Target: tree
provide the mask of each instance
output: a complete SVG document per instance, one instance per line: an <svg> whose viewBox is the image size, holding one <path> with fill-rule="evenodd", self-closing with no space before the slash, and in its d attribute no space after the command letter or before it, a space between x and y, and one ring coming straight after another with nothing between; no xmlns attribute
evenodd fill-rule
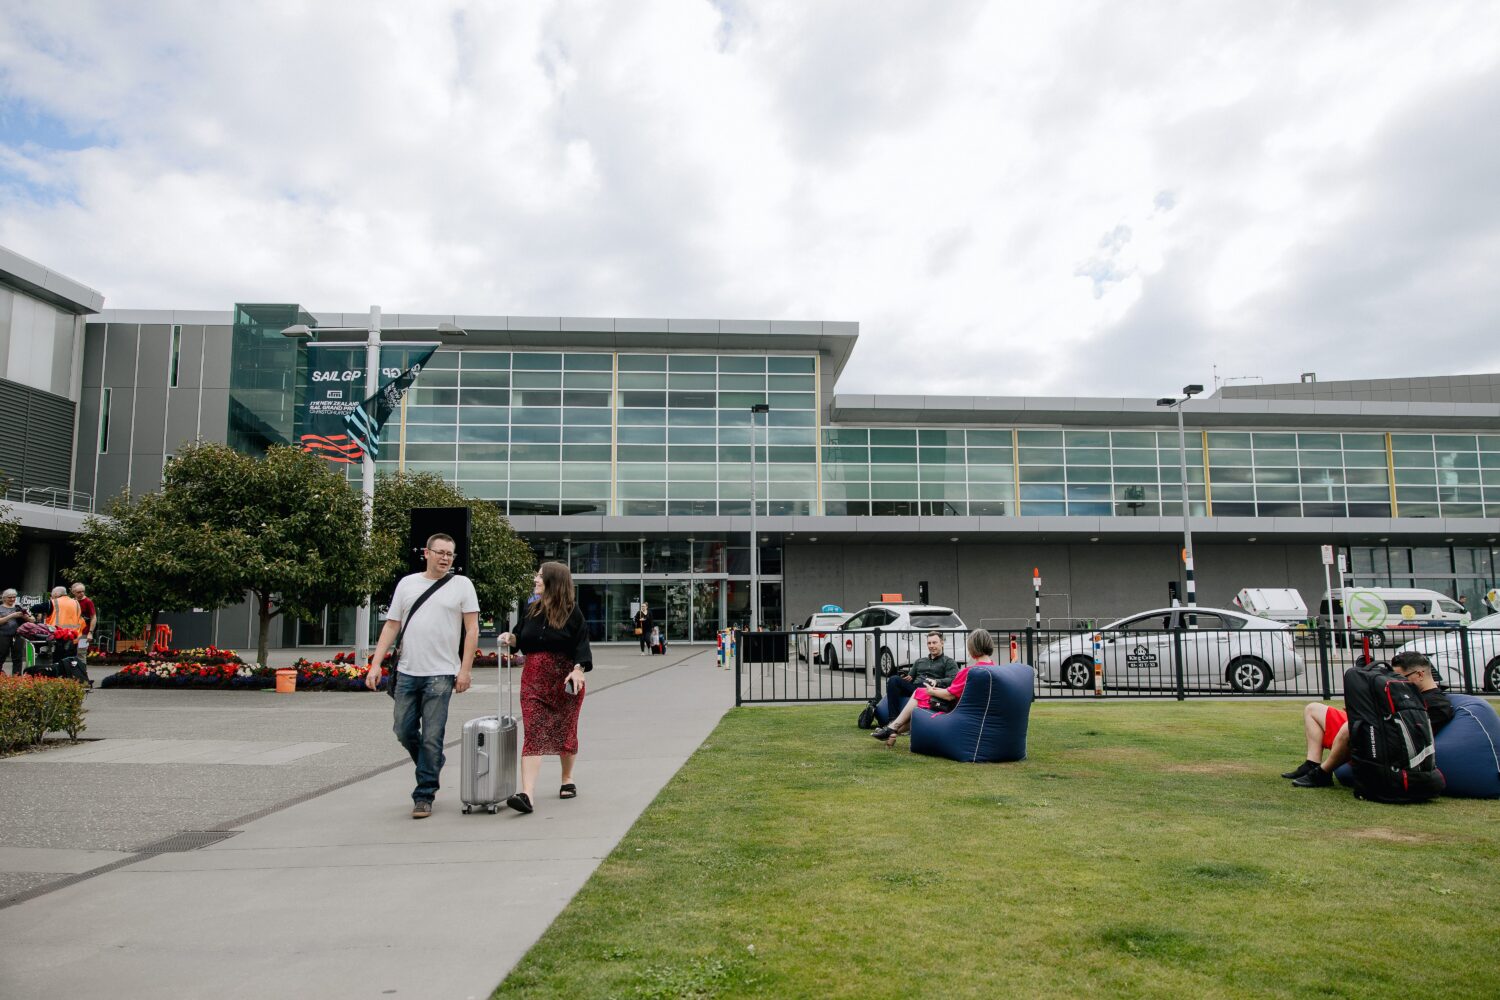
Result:
<svg viewBox="0 0 1500 1000"><path fill-rule="evenodd" d="M378 583L373 592L383 596L391 594L402 575L409 571L406 554L412 508L467 506L470 510L470 556L466 574L474 584L483 611L503 614L505 609L531 593L535 562L533 551L511 528L504 516L488 501L468 498L456 487L432 473L381 475L376 482L372 550Z"/></svg>
<svg viewBox="0 0 1500 1000"><path fill-rule="evenodd" d="M21 529L19 521L15 516L10 505L0 501L0 554L7 554L14 550L20 537ZM0 474L0 497L8 492L10 482L8 478Z"/></svg>
<svg viewBox="0 0 1500 1000"><path fill-rule="evenodd" d="M258 662L267 661L271 620L284 613L311 620L327 605L357 604L372 578L370 552L362 542L362 499L340 474L321 458L287 447L272 447L264 459L241 454L224 445L199 443L180 452L166 468L161 489L133 504L128 496L115 503L108 518L90 518L77 544L78 565L73 572L88 579L98 594L139 615L148 603L152 612L225 607L252 595L259 623Z"/></svg>

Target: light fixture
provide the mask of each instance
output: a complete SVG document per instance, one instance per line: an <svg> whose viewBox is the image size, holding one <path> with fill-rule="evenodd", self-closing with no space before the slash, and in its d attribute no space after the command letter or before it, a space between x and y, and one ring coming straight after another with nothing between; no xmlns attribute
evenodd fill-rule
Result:
<svg viewBox="0 0 1500 1000"><path fill-rule="evenodd" d="M1452 543L1454 540L1454 538L1450 537L1444 539L1445 544L1446 543Z"/></svg>
<svg viewBox="0 0 1500 1000"><path fill-rule="evenodd" d="M819 539L815 536L811 536L808 541L815 542Z"/></svg>
<svg viewBox="0 0 1500 1000"><path fill-rule="evenodd" d="M1247 538L1247 541L1252 543L1257 541L1257 538L1253 536Z"/></svg>
<svg viewBox="0 0 1500 1000"><path fill-rule="evenodd" d="M1386 537L1380 537L1378 540L1379 542L1384 543L1388 542L1388 538Z"/></svg>
<svg viewBox="0 0 1500 1000"><path fill-rule="evenodd" d="M956 536L950 536L950 542L958 542L960 537Z"/></svg>
<svg viewBox="0 0 1500 1000"><path fill-rule="evenodd" d="M1090 542L1095 543L1099 541L1099 536L1091 536L1089 540Z"/></svg>

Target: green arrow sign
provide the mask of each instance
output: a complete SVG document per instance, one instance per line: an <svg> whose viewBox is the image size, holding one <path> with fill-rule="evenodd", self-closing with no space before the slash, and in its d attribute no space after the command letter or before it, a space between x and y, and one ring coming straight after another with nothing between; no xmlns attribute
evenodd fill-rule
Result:
<svg viewBox="0 0 1500 1000"><path fill-rule="evenodd" d="M1355 591L1350 593L1346 605L1347 612L1352 623L1359 628L1380 628L1386 623L1387 611L1384 601L1375 593L1368 591Z"/></svg>

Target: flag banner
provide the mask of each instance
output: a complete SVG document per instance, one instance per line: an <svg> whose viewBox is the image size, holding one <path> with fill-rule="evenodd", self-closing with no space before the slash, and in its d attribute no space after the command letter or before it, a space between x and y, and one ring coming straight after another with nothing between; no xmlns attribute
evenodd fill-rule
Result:
<svg viewBox="0 0 1500 1000"><path fill-rule="evenodd" d="M309 348L306 373L296 415L296 443L302 450L319 455L333 463L358 465L364 459L366 438L352 436L346 419L362 409L365 393L364 346L311 344ZM401 388L395 395L391 407L376 425L372 435L377 443L370 456L375 458L380 427L436 350L436 345L404 345L381 345L381 390L369 402L377 401L391 385L401 382Z"/></svg>
<svg viewBox="0 0 1500 1000"><path fill-rule="evenodd" d="M358 447L369 454L372 460L378 459L380 432L386 422L399 406L403 396L412 385L435 349L431 348L416 357L396 378L382 384L378 392L365 400L345 416L344 423L349 436Z"/></svg>

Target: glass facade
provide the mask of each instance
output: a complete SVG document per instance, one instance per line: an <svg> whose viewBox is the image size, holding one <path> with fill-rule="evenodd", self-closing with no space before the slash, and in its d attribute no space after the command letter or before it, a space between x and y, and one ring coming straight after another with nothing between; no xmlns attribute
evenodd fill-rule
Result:
<svg viewBox="0 0 1500 1000"><path fill-rule="evenodd" d="M1434 590L1456 599L1462 598L1471 614L1477 619L1486 615L1484 596L1495 584L1500 566L1500 548L1437 545L1433 546L1357 546L1346 549L1350 574L1347 579L1349 586L1412 587Z"/></svg>

